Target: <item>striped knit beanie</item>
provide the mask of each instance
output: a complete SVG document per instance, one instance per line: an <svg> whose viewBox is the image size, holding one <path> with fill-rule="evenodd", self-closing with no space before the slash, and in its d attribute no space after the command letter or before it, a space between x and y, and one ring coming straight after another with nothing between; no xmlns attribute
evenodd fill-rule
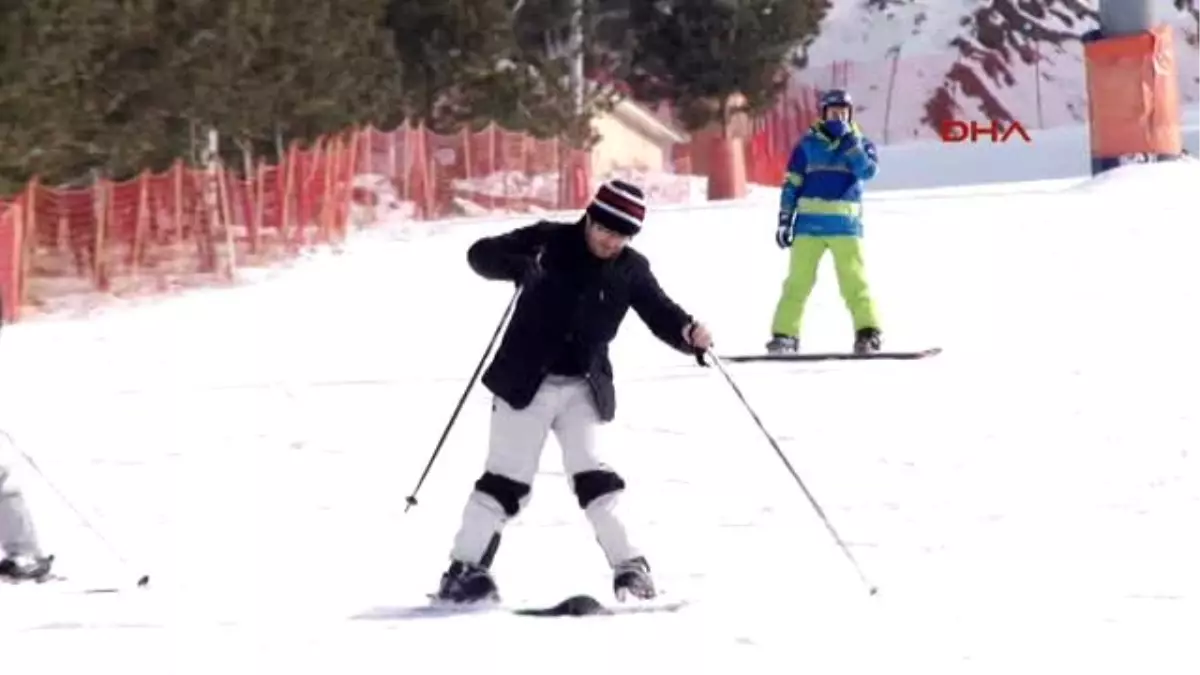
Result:
<svg viewBox="0 0 1200 675"><path fill-rule="evenodd" d="M590 218L607 229L628 236L636 235L641 230L645 216L646 209L643 191L635 186L620 180L612 180L601 185L585 212Z"/></svg>

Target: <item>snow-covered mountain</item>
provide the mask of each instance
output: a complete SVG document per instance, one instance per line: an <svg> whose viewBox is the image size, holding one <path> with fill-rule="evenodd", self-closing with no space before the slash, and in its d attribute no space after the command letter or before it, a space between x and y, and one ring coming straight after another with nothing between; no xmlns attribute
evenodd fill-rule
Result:
<svg viewBox="0 0 1200 675"><path fill-rule="evenodd" d="M1096 0L834 0L816 41L807 50L808 67L795 73L794 85L839 86L850 88L859 103L859 118L887 143L934 136L935 121L944 118L1018 120L1029 128L1081 123L1086 117L1085 74L1080 36L1097 27ZM1182 102L1194 106L1199 98L1200 56L1197 46L1197 0L1155 0L1156 20L1174 25Z"/></svg>

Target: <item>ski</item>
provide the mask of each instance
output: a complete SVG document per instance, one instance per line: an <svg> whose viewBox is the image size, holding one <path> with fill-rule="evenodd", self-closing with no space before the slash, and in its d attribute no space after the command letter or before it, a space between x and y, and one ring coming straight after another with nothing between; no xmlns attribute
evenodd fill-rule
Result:
<svg viewBox="0 0 1200 675"><path fill-rule="evenodd" d="M721 355L723 361L731 363L774 362L799 362L839 360L843 361L860 360L917 360L939 355L942 351L942 347L935 347L925 349L909 351L885 351L866 353L840 352L824 352L768 354L770 353Z"/></svg>
<svg viewBox="0 0 1200 675"><path fill-rule="evenodd" d="M51 587L57 592L67 592L85 594L109 594L144 588L148 586L150 580L148 574L141 577L133 584L118 583L107 585L93 581L83 581L58 572L51 571L39 577L18 579L8 576L0 576L0 587L19 587L23 588L45 586ZM49 560L53 561L52 555Z"/></svg>
<svg viewBox="0 0 1200 675"><path fill-rule="evenodd" d="M28 592L38 592L31 589L45 588L46 592L88 595L123 593L138 587L124 587L117 585L109 586L96 584L92 585L76 582L67 577L52 575L39 580L27 580L17 581L6 579L0 581L0 588L23 589L30 589Z"/></svg>
<svg viewBox="0 0 1200 675"><path fill-rule="evenodd" d="M667 613L677 612L689 605L689 601L681 599L659 599L632 602L607 607L591 596L578 595L570 597L555 605L547 606L499 601L485 601L458 604L433 601L426 605L403 607L386 607L375 609L356 618L387 620L396 620L466 616L494 613L533 617L559 617L614 616L630 614Z"/></svg>

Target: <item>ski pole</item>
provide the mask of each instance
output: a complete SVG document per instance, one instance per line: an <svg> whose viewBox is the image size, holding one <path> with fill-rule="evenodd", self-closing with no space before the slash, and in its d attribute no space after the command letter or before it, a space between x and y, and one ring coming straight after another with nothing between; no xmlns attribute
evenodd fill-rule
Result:
<svg viewBox="0 0 1200 675"><path fill-rule="evenodd" d="M860 579L868 589L869 595L876 595L879 589L867 579L858 562L829 520L823 509L807 487L781 449L775 438L767 429L755 411L725 368L721 359L710 350L706 354L724 377L755 423L772 447L804 494L830 534L852 565ZM699 362L704 365L702 355Z"/></svg>
<svg viewBox="0 0 1200 675"><path fill-rule="evenodd" d="M0 428L0 435L6 439L15 452L19 454L27 465L34 470L45 484L54 492L61 502L73 512L83 526L94 535L127 570L133 570L131 562L97 529L81 511L49 477L31 456L20 447L9 433ZM149 582L149 574L142 574L137 581L137 587L146 587Z"/></svg>
<svg viewBox="0 0 1200 675"><path fill-rule="evenodd" d="M417 495L428 475L462 409L469 394L473 388L500 336L503 332L514 310L523 288L518 285L495 331L449 419L412 493L406 499L405 514L417 503Z"/></svg>

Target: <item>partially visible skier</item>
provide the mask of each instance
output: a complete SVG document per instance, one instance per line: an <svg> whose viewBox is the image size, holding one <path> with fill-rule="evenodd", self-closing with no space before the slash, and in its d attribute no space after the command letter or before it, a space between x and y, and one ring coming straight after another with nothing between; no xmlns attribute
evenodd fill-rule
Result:
<svg viewBox="0 0 1200 675"><path fill-rule="evenodd" d="M0 550L4 556L0 561L0 578L11 581L40 580L49 575L53 558L44 554L39 545L35 527L22 492L18 474L4 447L0 443Z"/></svg>
<svg viewBox="0 0 1200 675"><path fill-rule="evenodd" d="M821 119L814 123L792 150L782 188L776 240L781 248L790 249L789 268L772 322L772 338L767 344L768 353L793 353L798 351L801 322L806 302L816 282L820 262L827 249L832 254L841 295L851 315L855 332L853 349L857 353L875 352L881 348L881 333L875 307L869 291L861 248L863 183L876 175L878 164L876 148L853 120L853 105L850 95L841 89L823 93L820 101Z"/></svg>
<svg viewBox="0 0 1200 675"><path fill-rule="evenodd" d="M12 581L41 580L50 573L53 557L44 555L39 546L33 522L22 492L14 461L15 448L5 448L6 435L0 435L0 552L4 557L0 559L0 579ZM3 304L0 300L0 327L3 323Z"/></svg>

